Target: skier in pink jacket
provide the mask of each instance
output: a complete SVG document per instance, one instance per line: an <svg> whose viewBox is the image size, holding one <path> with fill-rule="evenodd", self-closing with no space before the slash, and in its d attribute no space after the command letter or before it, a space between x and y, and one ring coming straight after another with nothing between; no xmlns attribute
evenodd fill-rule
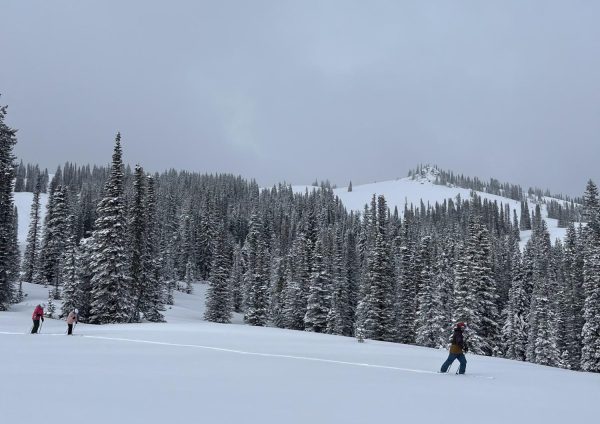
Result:
<svg viewBox="0 0 600 424"><path fill-rule="evenodd" d="M40 319L43 323L44 319L44 313L43 309L44 305L42 304L38 304L34 310L33 315L32 313L33 326L31 332L31 334L36 334L40 325Z"/></svg>
<svg viewBox="0 0 600 424"><path fill-rule="evenodd" d="M71 335L72 335L73 327L78 321L78 309L75 309L69 313L67 317L68 333L66 334Z"/></svg>

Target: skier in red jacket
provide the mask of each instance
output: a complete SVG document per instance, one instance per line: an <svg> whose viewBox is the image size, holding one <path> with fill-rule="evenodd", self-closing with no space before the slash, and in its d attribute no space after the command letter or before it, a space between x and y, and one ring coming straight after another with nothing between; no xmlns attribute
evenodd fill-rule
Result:
<svg viewBox="0 0 600 424"><path fill-rule="evenodd" d="M34 310L33 314L32 315L33 323L33 327L31 331L31 334L37 334L41 318L42 323L44 320L44 315L43 306L39 303Z"/></svg>

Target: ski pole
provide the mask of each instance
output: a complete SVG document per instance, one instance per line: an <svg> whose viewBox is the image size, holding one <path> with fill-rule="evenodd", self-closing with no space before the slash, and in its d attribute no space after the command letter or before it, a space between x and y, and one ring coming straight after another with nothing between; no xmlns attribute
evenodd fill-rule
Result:
<svg viewBox="0 0 600 424"><path fill-rule="evenodd" d="M40 321L40 325L38 330L38 334L41 333L42 325L43 325L43 321Z"/></svg>

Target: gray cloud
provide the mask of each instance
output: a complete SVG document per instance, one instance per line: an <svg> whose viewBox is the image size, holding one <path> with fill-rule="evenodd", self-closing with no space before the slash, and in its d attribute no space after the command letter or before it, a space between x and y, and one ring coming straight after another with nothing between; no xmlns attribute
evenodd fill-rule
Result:
<svg viewBox="0 0 600 424"><path fill-rule="evenodd" d="M596 2L514 1L505 2L441 1L388 2L336 1L292 2L278 1L168 2L130 1L26 2L10 0L2 4L0 85L1 103L9 104L9 124L19 129L18 156L51 168L64 161L108 163L115 131L122 130L126 160L156 171L171 167L200 171L239 173L267 185L281 180L305 184L319 177L342 185L401 177L418 162L430 162L467 174L546 187L571 194L580 194L588 177L599 181L600 79L600 29L596 21L600 8Z"/></svg>

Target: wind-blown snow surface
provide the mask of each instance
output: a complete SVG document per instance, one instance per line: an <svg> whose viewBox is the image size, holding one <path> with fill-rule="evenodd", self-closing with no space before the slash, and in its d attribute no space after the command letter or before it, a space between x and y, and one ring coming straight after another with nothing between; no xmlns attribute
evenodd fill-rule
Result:
<svg viewBox="0 0 600 424"><path fill-rule="evenodd" d="M471 190L457 187L452 187L433 184L434 176L414 180L408 177L390 181L385 181L353 186L353 192L348 192L347 187L334 189L334 193L338 196L347 210L363 212L365 204L370 204L373 195L383 195L392 211L397 206L400 214L403 214L404 206L413 204L418 209L422 200L425 205L433 205L437 202L441 204L445 200L450 199L455 200L458 195L464 200L468 200L471 195ZM541 205L542 215L546 221L552 242L558 239L564 239L566 232L566 228L558 228L558 220L548 218L546 205ZM511 212L515 209L520 220L521 206L519 201L483 192L476 192L479 196L492 202L510 206ZM302 193L318 188L313 186L291 186L296 193ZM531 237L531 231L522 231L521 236L521 249ZM530 213L535 210L534 202L529 202ZM548 202L552 198L545 198Z"/></svg>
<svg viewBox="0 0 600 424"><path fill-rule="evenodd" d="M351 338L234 324L220 325L202 321L204 285L195 284L195 295L176 294L176 306L167 312L168 324L80 325L74 331L84 337L65 337L66 325L62 321L46 319L40 336L25 334L31 327L30 318L34 305L47 297L44 287L24 284L29 297L9 312L0 312L0 414L3 423L43 422L47 424L76 422L95 423L179 423L183 422L287 424L302 423L438 423L452 421L463 423L592 423L598 418L596 403L600 394L600 375L574 372L512 361L468 355L468 376L435 373L447 355L445 351L373 341L360 344Z"/></svg>

